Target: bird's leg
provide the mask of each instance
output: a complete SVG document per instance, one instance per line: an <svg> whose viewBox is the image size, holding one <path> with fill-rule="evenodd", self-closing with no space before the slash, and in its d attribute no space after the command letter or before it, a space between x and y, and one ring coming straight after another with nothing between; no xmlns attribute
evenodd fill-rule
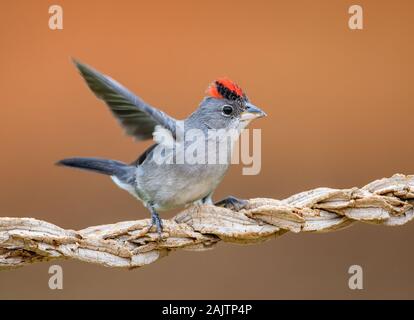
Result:
<svg viewBox="0 0 414 320"><path fill-rule="evenodd" d="M228 196L228 197L215 203L216 206L220 206L223 207L236 211L238 211L244 208L248 203L248 201L243 199L239 199L235 197L231 196Z"/></svg>
<svg viewBox="0 0 414 320"><path fill-rule="evenodd" d="M206 205L213 205L212 197L212 193L209 194L203 198L197 200L193 202L193 205L197 206Z"/></svg>
<svg viewBox="0 0 414 320"><path fill-rule="evenodd" d="M213 205L212 197L212 193L209 194L205 197L201 199L201 202L202 204Z"/></svg>
<svg viewBox="0 0 414 320"><path fill-rule="evenodd" d="M149 205L148 208L150 210L151 214L151 224L149 228L150 229L155 225L156 227L156 231L161 239L163 228L162 218L161 220L158 214L155 210L152 205Z"/></svg>

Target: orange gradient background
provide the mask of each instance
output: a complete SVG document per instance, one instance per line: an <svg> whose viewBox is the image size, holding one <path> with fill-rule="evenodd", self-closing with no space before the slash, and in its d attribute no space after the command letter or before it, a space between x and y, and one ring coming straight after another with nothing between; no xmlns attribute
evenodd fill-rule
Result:
<svg viewBox="0 0 414 320"><path fill-rule="evenodd" d="M230 194L244 198L261 197L284 198L301 191L321 186L344 188L363 185L375 179L398 173L414 174L413 120L414 116L413 74L414 1L259 1L61 1L19 0L2 4L0 15L0 86L2 95L0 113L0 215L44 219L65 228L80 229L88 226L149 217L147 210L104 176L56 167L53 162L68 156L96 156L128 161L134 160L151 142L136 143L124 134L105 106L87 88L70 61L71 55L112 76L149 102L177 118L184 118L197 107L210 81L224 75L234 79L247 93L253 102L267 112L268 117L254 122L251 127L262 129L262 171L258 176L242 176L240 166L233 166L215 194L216 200ZM64 290L48 289L48 264L44 263L0 273L0 299L21 298L171 299L226 298L244 299L327 298L414 298L414 223L395 228L358 224L339 232L324 234L288 234L260 245L240 246L222 243L213 250L201 253L178 251L152 265L131 271L111 269L74 261L57 261L64 269ZM364 31L353 31L348 28L348 7L356 3L364 7ZM348 267L355 263L364 268L364 290L354 292L348 288ZM53 31L48 28L48 7L56 3L63 7L63 31ZM175 212L167 212L162 216L169 219Z"/></svg>

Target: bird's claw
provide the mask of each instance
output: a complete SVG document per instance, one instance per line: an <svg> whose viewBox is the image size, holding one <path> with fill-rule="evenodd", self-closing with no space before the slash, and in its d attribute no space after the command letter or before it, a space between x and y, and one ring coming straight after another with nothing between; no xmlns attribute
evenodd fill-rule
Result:
<svg viewBox="0 0 414 320"><path fill-rule="evenodd" d="M243 199L239 199L235 197L231 196L228 197L215 203L216 206L218 206L230 209L235 211L239 211L246 207L246 206L248 203L248 201Z"/></svg>

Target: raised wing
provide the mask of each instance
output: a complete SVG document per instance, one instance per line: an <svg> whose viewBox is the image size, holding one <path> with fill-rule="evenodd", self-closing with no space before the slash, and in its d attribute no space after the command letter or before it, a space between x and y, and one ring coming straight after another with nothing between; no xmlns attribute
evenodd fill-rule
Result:
<svg viewBox="0 0 414 320"><path fill-rule="evenodd" d="M85 80L89 87L95 94L99 98L103 100L107 104L114 115L125 129L127 134L135 137L140 140L150 139L154 130L156 125L160 125L170 131L175 138L176 120L163 112L149 105L126 88L116 81L111 78L76 60L72 60Z"/></svg>

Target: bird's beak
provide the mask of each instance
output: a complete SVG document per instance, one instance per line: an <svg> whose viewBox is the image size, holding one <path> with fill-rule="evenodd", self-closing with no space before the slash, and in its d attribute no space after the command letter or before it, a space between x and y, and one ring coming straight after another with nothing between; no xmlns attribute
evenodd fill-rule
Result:
<svg viewBox="0 0 414 320"><path fill-rule="evenodd" d="M254 105L250 103L247 103L246 105L246 109L241 114L241 120L243 121L252 120L258 118L267 116L267 114L259 108Z"/></svg>

